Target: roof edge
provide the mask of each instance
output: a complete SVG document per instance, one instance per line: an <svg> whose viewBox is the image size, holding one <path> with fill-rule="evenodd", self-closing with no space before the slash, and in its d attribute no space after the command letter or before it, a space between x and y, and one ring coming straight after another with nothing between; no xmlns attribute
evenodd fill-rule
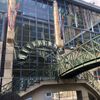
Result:
<svg viewBox="0 0 100 100"><path fill-rule="evenodd" d="M75 4L75 5L80 6L84 8L88 9L92 11L94 11L98 13L100 13L100 7L95 5L91 3L86 2L82 0L67 0L69 4L70 3Z"/></svg>

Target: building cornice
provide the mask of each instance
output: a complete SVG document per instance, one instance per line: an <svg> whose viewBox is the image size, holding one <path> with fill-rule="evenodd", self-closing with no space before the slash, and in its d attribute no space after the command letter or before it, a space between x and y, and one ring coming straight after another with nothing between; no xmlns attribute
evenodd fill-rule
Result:
<svg viewBox="0 0 100 100"><path fill-rule="evenodd" d="M88 9L92 11L94 11L98 13L100 13L100 7L95 5L91 3L86 2L82 0L67 0L65 1L69 1L67 2L75 5L80 6L84 8Z"/></svg>

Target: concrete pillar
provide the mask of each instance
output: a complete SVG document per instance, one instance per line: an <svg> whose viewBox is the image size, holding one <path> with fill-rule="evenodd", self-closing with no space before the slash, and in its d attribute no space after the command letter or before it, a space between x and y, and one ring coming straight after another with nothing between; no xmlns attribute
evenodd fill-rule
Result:
<svg viewBox="0 0 100 100"><path fill-rule="evenodd" d="M89 100L89 98L88 91L84 89L82 91L82 96L83 100Z"/></svg>
<svg viewBox="0 0 100 100"><path fill-rule="evenodd" d="M59 47L63 47L64 43L63 45L63 40L61 38L61 33L59 20L59 16L58 5L56 0L54 0L53 6L54 12L54 20L55 34L55 42L58 48Z"/></svg>
<svg viewBox="0 0 100 100"><path fill-rule="evenodd" d="M2 79L2 86L12 81L12 72L13 68L12 70L13 66L13 58L14 44L14 35L15 35L14 31L14 27L16 15L15 6L16 8L16 0L8 0L8 24L7 29L6 44L6 49L5 56L4 71L4 75Z"/></svg>

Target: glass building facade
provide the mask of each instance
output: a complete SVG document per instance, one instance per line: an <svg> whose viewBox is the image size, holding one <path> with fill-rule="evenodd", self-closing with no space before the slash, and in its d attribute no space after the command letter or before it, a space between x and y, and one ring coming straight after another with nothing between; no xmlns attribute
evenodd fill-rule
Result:
<svg viewBox="0 0 100 100"><path fill-rule="evenodd" d="M14 64L14 68L13 72L14 76L14 86L19 85L20 89L24 89L22 88L25 87L26 82L29 85L35 83L33 82L38 82L41 80L46 80L54 78L56 66L54 66L56 62L56 52L53 51L52 48L44 47L46 46L38 47L36 45L35 49L33 46L34 41L47 41L53 44L54 44L54 27L53 10L53 6L52 2L49 2L45 0L23 0L21 3L21 7L20 7L16 21L15 36L15 44L16 48L15 50L17 54L19 56L15 58L17 61L15 59ZM23 48L28 50L30 49L30 52L27 54L24 54L26 53L22 51ZM27 55L27 57L23 60L20 55L24 55L25 56ZM31 48L26 48L28 44L31 45ZM19 80L19 84L15 84L18 83L18 79ZM34 6L34 10L33 8ZM34 49L32 49L33 47ZM20 86L21 85L23 86Z"/></svg>
<svg viewBox="0 0 100 100"><path fill-rule="evenodd" d="M55 78L56 75L57 77L57 69L56 65L57 61L57 54L56 49L54 46L55 42L54 29L54 23L53 8L53 4L52 0L20 0L20 7L18 11L17 17L15 25L15 35L14 44L15 48L14 52L13 71L14 82L15 86L22 88L25 87L23 83L31 84L40 80L45 80ZM100 23L96 23L98 22L96 21L100 19L100 15L99 12L93 11L86 7L80 7L80 5L74 4L71 3L66 0L58 0L59 11L59 15L60 25L62 24L61 16L63 15L64 17L64 26L63 24L64 32L63 37L65 45L68 46L76 46L77 41L78 42L82 43L84 38L84 42L87 38L89 38L93 31L97 32L97 34L100 33ZM4 1L0 1L0 38L1 42L3 40L4 32L4 22L7 17L6 18L7 6L7 0L2 0ZM44 41L45 43L50 42L54 48L52 50L51 46L49 49L47 46L33 46L39 43L35 42L37 41ZM88 34L87 35L81 34L77 39L73 39L76 36L82 32L87 29L89 29L89 31L84 31ZM69 42L68 41L72 39L73 40ZM30 46L28 48L27 44L28 45Z"/></svg>

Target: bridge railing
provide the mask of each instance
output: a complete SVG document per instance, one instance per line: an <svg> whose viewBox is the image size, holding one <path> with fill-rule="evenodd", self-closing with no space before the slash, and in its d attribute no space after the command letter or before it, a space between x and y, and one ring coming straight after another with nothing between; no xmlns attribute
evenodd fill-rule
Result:
<svg viewBox="0 0 100 100"><path fill-rule="evenodd" d="M100 58L100 35L96 36L95 38L91 38L90 40L79 46L76 46L78 47L70 52L71 53L66 54L66 53L58 57L58 64L59 62L58 66L59 70L60 70L60 74L61 74L71 69L74 69L79 67L80 66L85 66L92 63L96 63Z"/></svg>
<svg viewBox="0 0 100 100"><path fill-rule="evenodd" d="M100 94L100 83L96 80L94 76L91 72L87 71L88 72L85 72L76 76L78 77L76 78L87 81L91 86L92 84L93 89L94 87Z"/></svg>
<svg viewBox="0 0 100 100"><path fill-rule="evenodd" d="M2 86L1 87L1 92L0 93L1 95L4 94L11 92L21 93L19 92L24 91L25 91L29 88L31 87L29 86L34 86L36 84L40 84L41 81L50 80L55 80L56 77L54 76L49 77L45 76L46 77L22 77L24 78L15 77L12 79L14 80Z"/></svg>

